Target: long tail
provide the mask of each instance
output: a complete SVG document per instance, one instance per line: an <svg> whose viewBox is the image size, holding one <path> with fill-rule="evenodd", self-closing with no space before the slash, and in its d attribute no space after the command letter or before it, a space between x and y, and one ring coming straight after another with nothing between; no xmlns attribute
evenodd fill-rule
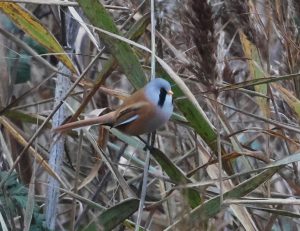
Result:
<svg viewBox="0 0 300 231"><path fill-rule="evenodd" d="M113 111L106 114L102 115L98 117L92 118L87 119L73 122L65 124L62 125L53 129L56 132L61 132L59 133L65 132L69 130L81 127L99 124L103 125L112 124L115 118L115 111Z"/></svg>

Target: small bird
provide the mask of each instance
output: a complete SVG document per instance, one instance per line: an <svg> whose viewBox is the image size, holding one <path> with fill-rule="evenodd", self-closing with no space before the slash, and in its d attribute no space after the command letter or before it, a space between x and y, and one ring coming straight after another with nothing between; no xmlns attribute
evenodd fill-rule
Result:
<svg viewBox="0 0 300 231"><path fill-rule="evenodd" d="M126 134L134 136L150 133L165 124L171 116L173 111L173 102L172 97L173 93L169 82L161 78L156 78L148 83L142 88L124 100L123 104L119 106L116 110L97 117L65 124L53 129L58 132L64 132L68 130L80 127L97 124L110 126L118 129Z"/></svg>

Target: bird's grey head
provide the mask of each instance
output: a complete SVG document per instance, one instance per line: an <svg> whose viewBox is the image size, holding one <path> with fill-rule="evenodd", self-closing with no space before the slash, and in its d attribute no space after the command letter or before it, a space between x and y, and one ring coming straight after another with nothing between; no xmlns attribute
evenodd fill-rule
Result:
<svg viewBox="0 0 300 231"><path fill-rule="evenodd" d="M145 87L145 91L146 95L152 102L156 104L160 107L162 108L165 104L171 104L172 106L172 96L173 92L171 90L171 86L169 82L161 78L156 78L148 83Z"/></svg>

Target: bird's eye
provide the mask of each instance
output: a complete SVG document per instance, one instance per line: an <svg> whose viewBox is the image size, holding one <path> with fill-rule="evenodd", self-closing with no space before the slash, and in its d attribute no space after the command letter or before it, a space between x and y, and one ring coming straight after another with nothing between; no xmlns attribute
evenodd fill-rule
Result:
<svg viewBox="0 0 300 231"><path fill-rule="evenodd" d="M160 88L160 92L163 93L167 93L167 92L164 88Z"/></svg>

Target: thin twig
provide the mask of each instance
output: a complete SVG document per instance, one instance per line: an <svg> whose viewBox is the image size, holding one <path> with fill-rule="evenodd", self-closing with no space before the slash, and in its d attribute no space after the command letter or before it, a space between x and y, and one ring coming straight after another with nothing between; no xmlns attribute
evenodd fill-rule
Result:
<svg viewBox="0 0 300 231"><path fill-rule="evenodd" d="M147 191L148 172L150 161L150 151L148 147L147 149L145 163L144 169L143 178L142 190L140 200L138 212L138 215L135 227L135 231L139 231L140 227L140 225L142 217L145 200ZM151 134L149 135L148 136L148 145L149 143Z"/></svg>
<svg viewBox="0 0 300 231"><path fill-rule="evenodd" d="M156 24L155 13L155 9L154 0L151 0L151 52L152 50L151 57L151 80L153 80L154 79L156 74L155 65L155 53L156 55L155 46L155 30Z"/></svg>

